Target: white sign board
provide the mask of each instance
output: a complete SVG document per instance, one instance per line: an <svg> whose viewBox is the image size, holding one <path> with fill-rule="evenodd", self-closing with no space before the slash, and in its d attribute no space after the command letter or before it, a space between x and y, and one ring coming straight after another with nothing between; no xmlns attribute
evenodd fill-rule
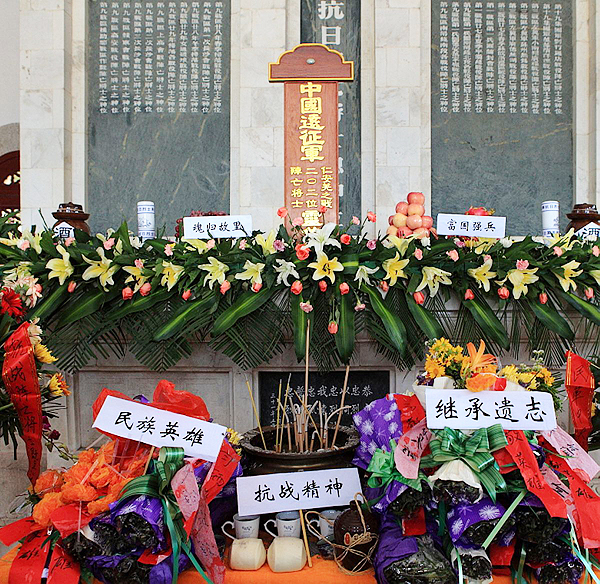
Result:
<svg viewBox="0 0 600 584"><path fill-rule="evenodd" d="M110 396L105 400L95 421L93 427L111 434L157 447L182 447L187 456L198 458L211 462L216 461L227 429L223 426L163 410L137 402Z"/></svg>
<svg viewBox="0 0 600 584"><path fill-rule="evenodd" d="M295 510L347 506L354 498L356 494L362 492L357 467L349 468L320 470L237 477L238 513L243 516Z"/></svg>
<svg viewBox="0 0 600 584"><path fill-rule="evenodd" d="M441 213L437 215L437 233L440 235L447 235L490 238L501 238L505 236L506 221L506 217L492 216L481 216L454 214L445 214Z"/></svg>
<svg viewBox="0 0 600 584"><path fill-rule="evenodd" d="M71 237L75 237L75 228L66 222L62 221L53 227L53 231L54 235L63 239L66 239Z"/></svg>
<svg viewBox="0 0 600 584"><path fill-rule="evenodd" d="M426 388L426 404L427 426L433 429L448 427L459 429L476 429L499 424L505 429L528 430L542 431L555 429L557 425L552 396L547 392L524 391L490 391L472 392L468 390L439 390Z"/></svg>
<svg viewBox="0 0 600 584"><path fill-rule="evenodd" d="M224 216L183 217L184 239L199 239L238 238L247 237L252 234L252 216L248 215L228 215Z"/></svg>
<svg viewBox="0 0 600 584"><path fill-rule="evenodd" d="M586 225L574 233L578 237L586 238L595 236L596 237L600 237L600 224L595 222L591 222Z"/></svg>

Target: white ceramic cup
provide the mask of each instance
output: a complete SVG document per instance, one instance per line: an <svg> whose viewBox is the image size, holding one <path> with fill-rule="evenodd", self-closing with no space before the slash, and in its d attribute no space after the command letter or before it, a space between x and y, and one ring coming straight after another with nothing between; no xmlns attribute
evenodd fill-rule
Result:
<svg viewBox="0 0 600 584"><path fill-rule="evenodd" d="M252 516L240 516L239 514L235 514L233 520L225 522L222 527L222 531L224 535L232 539L238 539L257 538L259 533L259 528L260 518L258 515ZM225 527L229 526L234 527L235 531L235 537L226 531Z"/></svg>
<svg viewBox="0 0 600 584"><path fill-rule="evenodd" d="M262 540L255 538L246 538L244 539L235 539L232 544L229 559L229 565L231 569L238 570L258 570L264 564L266 557L266 552Z"/></svg>
<svg viewBox="0 0 600 584"><path fill-rule="evenodd" d="M265 530L274 537L286 537L299 538L301 535L301 526L299 512L297 511L289 511L285 512L281 512L277 514L275 520L271 519L265 522ZM277 534L270 530L268 524L272 521L277 530Z"/></svg>
<svg viewBox="0 0 600 584"><path fill-rule="evenodd" d="M334 532L334 524L335 520L342 512L341 510L329 509L330 510L325 510L319 513L313 512L318 515L318 519L311 519L310 523L313 530L319 533L323 539L330 538Z"/></svg>
<svg viewBox="0 0 600 584"><path fill-rule="evenodd" d="M267 558L268 564L273 572L292 572L302 570L307 560L306 550L302 539L290 537L276 537L271 544L267 553Z"/></svg>

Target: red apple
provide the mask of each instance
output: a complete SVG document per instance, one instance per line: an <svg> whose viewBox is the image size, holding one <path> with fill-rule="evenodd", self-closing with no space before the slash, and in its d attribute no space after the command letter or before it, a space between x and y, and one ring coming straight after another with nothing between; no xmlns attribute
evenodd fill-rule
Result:
<svg viewBox="0 0 600 584"><path fill-rule="evenodd" d="M413 230L422 227L422 217L419 215L409 215L409 216L406 221L406 226Z"/></svg>
<svg viewBox="0 0 600 584"><path fill-rule="evenodd" d="M393 225L393 223L394 215L391 215L388 217L388 221L389 225Z"/></svg>
<svg viewBox="0 0 600 584"><path fill-rule="evenodd" d="M408 213L407 213L409 216L414 215L423 216L425 213L425 209L423 205L419 204L409 204L408 207Z"/></svg>
<svg viewBox="0 0 600 584"><path fill-rule="evenodd" d="M403 227L398 229L398 236L401 237L405 237L412 234L413 233L412 229L411 229L407 227Z"/></svg>
<svg viewBox="0 0 600 584"><path fill-rule="evenodd" d="M423 228L425 227L421 227L414 230L413 235L420 239L424 238L425 237L429 237L430 233L429 229Z"/></svg>
<svg viewBox="0 0 600 584"><path fill-rule="evenodd" d="M387 229L386 233L389 235L398 236L398 230L394 225L390 225Z"/></svg>
<svg viewBox="0 0 600 584"><path fill-rule="evenodd" d="M402 201L397 204L395 209L396 213L401 213L405 215L407 215L408 208L408 204L406 201Z"/></svg>
<svg viewBox="0 0 600 584"><path fill-rule="evenodd" d="M408 194L407 199L409 204L415 204L424 205L425 201L425 197L423 193L417 192L412 192Z"/></svg>
<svg viewBox="0 0 600 584"><path fill-rule="evenodd" d="M401 213L397 213L393 216L393 220L392 223L395 227L399 228L404 227L407 225L407 216Z"/></svg>
<svg viewBox="0 0 600 584"><path fill-rule="evenodd" d="M433 218L430 216L424 215L422 218L423 224L422 226L427 229L430 229L433 225Z"/></svg>

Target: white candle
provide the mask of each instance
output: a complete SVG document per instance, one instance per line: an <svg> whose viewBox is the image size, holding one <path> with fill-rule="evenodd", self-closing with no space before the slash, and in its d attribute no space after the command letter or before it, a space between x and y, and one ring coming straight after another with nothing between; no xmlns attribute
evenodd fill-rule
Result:
<svg viewBox="0 0 600 584"><path fill-rule="evenodd" d="M138 235L142 241L154 238L156 234L155 229L155 209L154 202L150 201L139 201L137 204L138 228Z"/></svg>
<svg viewBox="0 0 600 584"><path fill-rule="evenodd" d="M542 221L543 237L550 237L555 234L559 233L559 201L543 201L541 206L542 210Z"/></svg>

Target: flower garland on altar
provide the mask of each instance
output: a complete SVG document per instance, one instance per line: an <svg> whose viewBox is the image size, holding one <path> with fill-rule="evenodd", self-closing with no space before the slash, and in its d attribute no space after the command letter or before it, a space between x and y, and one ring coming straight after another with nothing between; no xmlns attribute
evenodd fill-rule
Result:
<svg viewBox="0 0 600 584"><path fill-rule="evenodd" d="M585 327L584 336L596 348L600 315L597 299L600 282L600 248L594 240L578 240L572 232L549 239L528 236L519 240L479 238L368 236L363 223L377 219L372 212L362 224L355 216L348 226L327 224L317 231L305 231L298 219L287 225L287 209L278 212L284 223L277 231L253 233L242 239L170 240L161 237L143 242L129 232L125 223L116 231L91 236L77 230L75 238L60 240L50 231L31 233L5 221L0 226L0 269L4 289L24 295L27 318L36 317L53 329L50 344L62 367L73 372L95 358L124 354L128 348L142 364L162 371L191 353L191 341L210 339L212 348L229 356L242 368L256 367L283 350L285 337L292 331L297 357L303 359L310 320L310 350L320 370L332 369L352 358L356 336L365 330L382 354L404 369L423 357L424 340L445 337L465 343L482 338L494 352L515 347L522 330L527 330L530 350L543 349L547 359L557 364L573 344L578 327ZM457 306L456 322L449 317L448 306ZM2 305L10 306L11 292L3 293Z"/></svg>

